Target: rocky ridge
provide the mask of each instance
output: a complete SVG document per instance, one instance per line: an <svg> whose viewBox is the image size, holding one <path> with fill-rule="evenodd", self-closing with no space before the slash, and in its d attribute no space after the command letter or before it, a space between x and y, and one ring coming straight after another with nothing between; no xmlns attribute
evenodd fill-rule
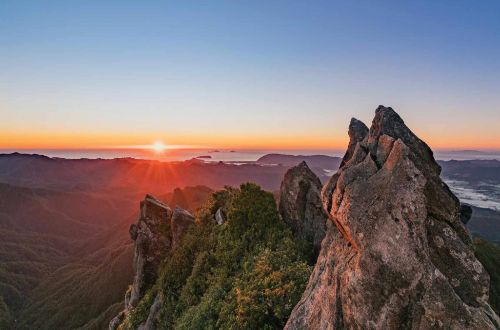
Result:
<svg viewBox="0 0 500 330"><path fill-rule="evenodd" d="M125 309L110 322L109 329L117 329L126 317L128 311L134 308L147 291L153 286L158 277L158 269L161 262L168 252L175 248L181 238L188 228L195 223L194 217L187 211L177 206L172 212L170 207L154 197L150 195L146 195L145 199L140 202L140 212L138 222L131 225L129 232L131 237L135 242L134 258L133 263L135 272L133 283L125 295ZM163 299L159 293L156 297L147 320L141 327L141 329L153 329L154 319Z"/></svg>
<svg viewBox="0 0 500 330"><path fill-rule="evenodd" d="M500 325L500 320L488 304L489 276L474 255L471 238L462 221L470 215L461 214L460 203L440 178L440 168L434 159L431 149L408 128L398 114L392 108L378 106L370 130L359 120L353 119L349 127L350 142L339 170L322 189L323 206L330 218L317 262L301 301L295 306L285 329L428 329L432 328L455 329L495 329Z"/></svg>

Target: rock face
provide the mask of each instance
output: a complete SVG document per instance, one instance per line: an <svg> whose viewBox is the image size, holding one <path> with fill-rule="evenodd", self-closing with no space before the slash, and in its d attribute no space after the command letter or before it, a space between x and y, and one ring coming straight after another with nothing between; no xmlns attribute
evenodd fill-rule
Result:
<svg viewBox="0 0 500 330"><path fill-rule="evenodd" d="M130 230L131 237L135 242L134 260L133 263L135 272L133 284L126 308L133 308L142 297L147 290L155 283L157 276L157 269L162 259L170 249L172 245L172 235L170 235L171 226L170 221L173 214L172 210L165 204L150 195L146 195L145 199L140 204L140 216L137 224L131 225Z"/></svg>
<svg viewBox="0 0 500 330"><path fill-rule="evenodd" d="M131 237L135 242L135 248L133 265L135 272L133 283L125 295L125 310L111 321L109 327L111 329L116 329L124 319L128 310L134 308L147 291L153 286L158 277L158 269L161 262L168 252L175 248L186 231L195 221L194 217L188 212L180 207L176 207L173 212L167 205L150 195L146 195L145 199L140 202L140 212L138 222L131 225L129 232ZM143 329L152 329L150 326L154 320L148 318L148 327ZM158 306L161 297L157 296Z"/></svg>
<svg viewBox="0 0 500 330"><path fill-rule="evenodd" d="M290 225L295 236L313 243L317 255L321 246L321 242L325 235L325 228L328 217L323 210L321 202L321 183L319 179L310 169L304 161L298 165L291 168L287 171L281 184L280 192L279 211L284 221Z"/></svg>
<svg viewBox="0 0 500 330"><path fill-rule="evenodd" d="M411 132L393 109L379 106L369 132L358 120L353 119L349 128L350 143L340 169L325 186L322 192L323 204L330 218L317 263L301 300L294 308L285 329L429 329L433 328L454 329L493 329L500 324L500 320L488 304L489 276L473 253L471 239L462 222L459 202L440 178L440 170L429 147Z"/></svg>

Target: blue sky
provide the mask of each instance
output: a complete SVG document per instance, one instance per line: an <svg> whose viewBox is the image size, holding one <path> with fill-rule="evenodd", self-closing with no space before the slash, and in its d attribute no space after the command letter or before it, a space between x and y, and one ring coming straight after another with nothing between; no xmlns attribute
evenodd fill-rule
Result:
<svg viewBox="0 0 500 330"><path fill-rule="evenodd" d="M156 137L177 144L229 145L233 138L236 144L244 140L259 147L263 140L300 147L323 148L330 142L333 148L345 145L347 122L353 115L369 123L378 104L393 106L415 132L435 147L500 148L500 1L494 1L166 1L1 1L0 6L0 83L1 145L23 144L21 135L42 141L74 137L80 143L94 143L90 137L102 137L102 144L113 144L117 141L104 141L106 133L122 137L129 143L145 144Z"/></svg>

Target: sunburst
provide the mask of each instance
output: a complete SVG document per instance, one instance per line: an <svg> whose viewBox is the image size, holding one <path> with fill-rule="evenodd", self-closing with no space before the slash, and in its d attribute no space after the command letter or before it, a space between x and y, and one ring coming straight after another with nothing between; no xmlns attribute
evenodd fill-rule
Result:
<svg viewBox="0 0 500 330"><path fill-rule="evenodd" d="M167 148L167 146L161 141L156 141L151 145L151 149L158 153L164 152Z"/></svg>

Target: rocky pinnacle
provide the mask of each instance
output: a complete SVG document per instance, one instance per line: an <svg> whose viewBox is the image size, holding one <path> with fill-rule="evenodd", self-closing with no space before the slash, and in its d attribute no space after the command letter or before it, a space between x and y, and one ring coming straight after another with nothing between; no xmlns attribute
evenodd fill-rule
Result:
<svg viewBox="0 0 500 330"><path fill-rule="evenodd" d="M175 249L184 234L189 227L195 223L194 217L187 211L177 206L173 212L170 207L149 194L143 199L140 203L140 209L139 218L136 224L132 224L129 231L131 239L135 241L135 245L133 265L135 272L133 282L129 289L125 295L125 309L112 319L109 325L110 330L117 329L124 320L128 312L136 307L145 294L155 283L158 277L159 266L162 261L168 254L171 250ZM155 297L155 302L151 309L147 322L139 327L142 329L152 329L152 325L162 300L161 293Z"/></svg>
<svg viewBox="0 0 500 330"><path fill-rule="evenodd" d="M370 130L357 120L353 119L349 128L350 143L339 170L322 189L322 203L329 217L326 233L316 265L301 300L295 307L286 325L286 329L493 329L499 326L500 320L488 304L489 276L474 254L470 236L461 220L460 203L440 177L440 168L434 159L431 149L409 129L401 118L391 107L378 106Z"/></svg>

